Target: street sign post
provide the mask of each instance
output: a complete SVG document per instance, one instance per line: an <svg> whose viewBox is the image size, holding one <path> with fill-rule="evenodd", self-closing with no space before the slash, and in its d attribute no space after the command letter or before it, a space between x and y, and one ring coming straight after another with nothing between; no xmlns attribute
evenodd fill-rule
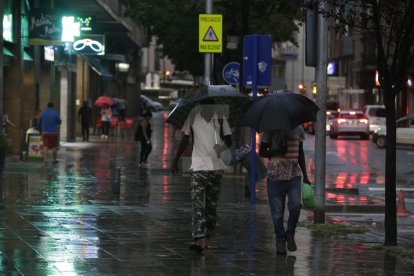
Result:
<svg viewBox="0 0 414 276"><path fill-rule="evenodd" d="M222 53L222 14L199 14L199 53Z"/></svg>
<svg viewBox="0 0 414 276"><path fill-rule="evenodd" d="M250 35L244 37L243 48L243 82L244 86L251 87L253 88L254 85L259 86L270 86L271 84L271 40L271 36L267 35Z"/></svg>
<svg viewBox="0 0 414 276"><path fill-rule="evenodd" d="M231 85L235 85L239 84L240 80L240 64L236 62L231 62L229 63L228 63L223 67L222 74L224 81Z"/></svg>
<svg viewBox="0 0 414 276"><path fill-rule="evenodd" d="M271 86L271 56L272 44L270 35L250 35L244 37L243 46L243 85L252 88L253 100L257 95L257 86ZM255 200L256 162L255 154L251 154L251 172L250 187L251 191L250 196L250 200L253 204ZM256 152L256 130L252 129L251 143L252 147L252 153Z"/></svg>

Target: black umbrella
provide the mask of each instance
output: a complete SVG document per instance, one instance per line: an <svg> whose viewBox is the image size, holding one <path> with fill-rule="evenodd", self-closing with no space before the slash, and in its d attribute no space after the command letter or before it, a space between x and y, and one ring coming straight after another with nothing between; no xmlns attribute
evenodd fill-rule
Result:
<svg viewBox="0 0 414 276"><path fill-rule="evenodd" d="M284 92L272 93L255 99L245 114L242 125L253 128L259 131L282 130L290 130L305 122L316 121L316 115L319 109L319 107L311 100L307 97L293 92L283 91Z"/></svg>
<svg viewBox="0 0 414 276"><path fill-rule="evenodd" d="M176 126L181 129L191 112L193 112L195 107L206 100L210 100L216 107L216 111L221 112L228 120L230 126L235 126L240 125L244 114L252 100L249 97L241 93L236 89L229 85L211 85L194 90L185 95L171 112L167 118L166 122Z"/></svg>

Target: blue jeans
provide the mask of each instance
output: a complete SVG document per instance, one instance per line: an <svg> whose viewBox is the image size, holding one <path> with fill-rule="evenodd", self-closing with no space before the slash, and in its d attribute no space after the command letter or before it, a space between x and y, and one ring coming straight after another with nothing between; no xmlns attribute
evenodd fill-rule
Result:
<svg viewBox="0 0 414 276"><path fill-rule="evenodd" d="M268 197L274 228L275 235L277 240L281 240L285 239L285 233L294 233L299 219L301 207L301 175L288 180L276 181L268 180L267 187ZM288 198L288 204L289 216L286 231L284 225L284 216L286 195Z"/></svg>

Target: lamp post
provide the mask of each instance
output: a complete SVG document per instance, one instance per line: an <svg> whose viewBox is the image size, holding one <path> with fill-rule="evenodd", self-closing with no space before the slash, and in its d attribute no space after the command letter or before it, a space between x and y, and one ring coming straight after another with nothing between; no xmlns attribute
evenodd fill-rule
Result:
<svg viewBox="0 0 414 276"><path fill-rule="evenodd" d="M212 54L210 53L205 53L204 58L204 83L205 85L209 85L211 81L211 64ZM213 9L213 5L212 0L206 0L206 14L212 14Z"/></svg>

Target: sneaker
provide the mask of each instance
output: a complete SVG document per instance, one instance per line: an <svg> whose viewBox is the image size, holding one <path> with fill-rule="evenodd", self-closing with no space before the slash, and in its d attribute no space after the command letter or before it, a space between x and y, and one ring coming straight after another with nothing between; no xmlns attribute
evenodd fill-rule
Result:
<svg viewBox="0 0 414 276"><path fill-rule="evenodd" d="M294 238L294 234L292 233L286 233L286 237L287 249L292 252L297 250L297 246Z"/></svg>
<svg viewBox="0 0 414 276"><path fill-rule="evenodd" d="M277 252L275 252L279 255L285 255L287 254L286 247L286 241L284 240L277 240L276 242L276 246Z"/></svg>

